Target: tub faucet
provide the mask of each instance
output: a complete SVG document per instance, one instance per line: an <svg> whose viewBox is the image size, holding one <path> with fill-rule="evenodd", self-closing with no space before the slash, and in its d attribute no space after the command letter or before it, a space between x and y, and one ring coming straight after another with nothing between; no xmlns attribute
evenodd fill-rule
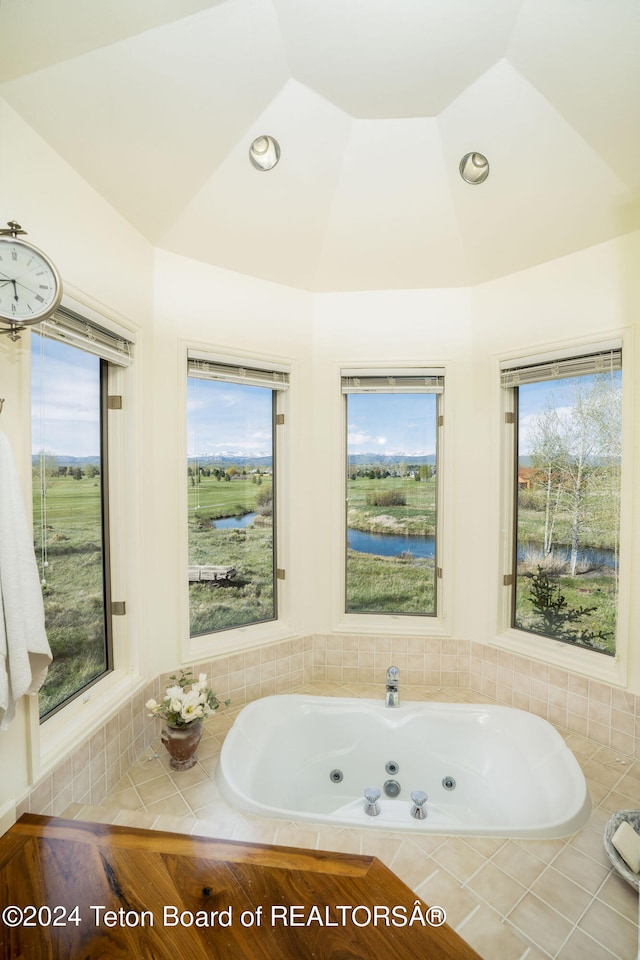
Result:
<svg viewBox="0 0 640 960"><path fill-rule="evenodd" d="M399 671L397 667L392 666L388 668L386 676L385 699L385 705L388 707L399 707Z"/></svg>

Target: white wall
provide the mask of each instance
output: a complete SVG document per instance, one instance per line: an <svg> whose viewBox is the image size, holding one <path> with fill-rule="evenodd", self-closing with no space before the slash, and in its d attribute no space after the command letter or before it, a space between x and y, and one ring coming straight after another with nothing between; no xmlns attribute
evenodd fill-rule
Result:
<svg viewBox="0 0 640 960"><path fill-rule="evenodd" d="M445 581L451 586L455 581L455 565L462 532L452 506L464 500L464 467L467 454L457 439L469 401L470 389L469 348L472 332L471 295L467 289L454 290L388 291L318 295L315 299L313 350L314 376L314 433L318 467L313 499L319 521L314 532L315 578L314 632L329 632L339 624L340 563L335 561L343 547L340 537L344 505L344 476L342 472L342 402L339 378L340 367L360 362L380 364L446 365L445 408L445 454L448 466L445 493L446 552L443 562L448 569ZM397 633L403 630L401 617L394 627ZM444 603L451 608L451 596ZM423 622L426 630L430 625L428 620Z"/></svg>
<svg viewBox="0 0 640 960"><path fill-rule="evenodd" d="M319 476L326 477L325 464L330 464L331 484L316 481L315 496L320 521L314 534L316 598L312 631L329 632L336 627L336 603L340 585L334 560L339 549L344 490L340 459L340 407L337 378L339 366L350 362L447 364L445 442L448 458L445 485L445 520L448 524L444 577L450 586L452 615L446 628L452 637L499 644L499 599L502 591L500 486L502 472L501 399L498 377L499 359L623 334L625 346L625 423L629 472L624 494L623 573L621 581L620 644L622 655L615 677L640 691L640 651L634 639L640 626L634 586L639 566L636 529L640 523L638 487L640 424L634 416L634 381L640 368L635 330L640 302L640 234L632 234L565 258L468 290L395 291L319 295L315 298L313 348L314 382L314 432ZM593 653L585 668L607 659ZM547 656L533 645L529 652L534 658ZM402 623L389 624L392 632L402 632Z"/></svg>
<svg viewBox="0 0 640 960"><path fill-rule="evenodd" d="M623 491L623 516L621 549L619 679L628 682L634 693L640 691L640 613L637 602L640 553L637 546L640 536L640 419L635 412L640 376L640 359L637 330L640 317L640 233L635 233L473 289L473 334L471 348L473 379L472 416L468 431L459 438L472 453L474 480L478 480L488 509L471 511L467 517L469 542L484 545L486 562L478 563L474 550L473 568L463 580L467 587L466 611L481 611L474 639L491 640L495 637L497 585L504 571L497 566L500 525L499 499L500 419L495 415L499 404L498 365L501 358L521 355L586 340L594 341L622 335L625 402L624 412L626 485ZM607 660L597 654L586 654L593 660Z"/></svg>
<svg viewBox="0 0 640 960"><path fill-rule="evenodd" d="M312 592L310 575L312 552L306 548L312 539L316 515L305 478L316 446L309 427L313 408L311 369L311 294L248 277L158 250L155 263L154 415L151 427L153 475L148 504L162 535L155 538L155 551L152 556L157 603L149 621L155 660L163 670L183 658L196 659L257 641L282 635L269 630L222 632L204 647L183 642L188 635L187 585L184 573L187 561L186 522L186 349L190 347L243 357L289 362L292 370L292 386L287 395L284 476L280 476L289 523L277 564L286 568L286 591L291 607L283 612L291 634L303 631Z"/></svg>
<svg viewBox="0 0 640 960"><path fill-rule="evenodd" d="M106 310L112 317L137 332L142 359L130 397L130 416L134 424L130 453L132 474L141 479L143 465L134 441L139 434L135 425L146 418L144 393L139 388L145 374L145 346L150 343L152 320L152 250L149 244L23 122L19 116L0 99L0 223L15 219L28 231L28 239L49 254L60 270L65 290L99 310ZM6 398L0 426L9 437L23 480L25 503L31 503L30 397L29 388L29 335L25 333L15 345L5 336L0 337L0 396ZM23 794L39 761L39 730L30 701L23 700L8 731L0 734L0 815L5 803ZM141 529L133 515L130 527L130 555L136 568ZM145 600L141 596L132 603L132 619Z"/></svg>

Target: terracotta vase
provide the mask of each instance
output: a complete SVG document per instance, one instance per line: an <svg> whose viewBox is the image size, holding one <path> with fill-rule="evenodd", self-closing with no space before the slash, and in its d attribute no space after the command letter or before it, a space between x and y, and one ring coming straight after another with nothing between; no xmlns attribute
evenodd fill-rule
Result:
<svg viewBox="0 0 640 960"><path fill-rule="evenodd" d="M203 730L201 720L193 720L188 725L181 727L166 726L161 732L161 739L170 754L170 767L174 770L186 770L191 768L196 762L195 754L201 738Z"/></svg>

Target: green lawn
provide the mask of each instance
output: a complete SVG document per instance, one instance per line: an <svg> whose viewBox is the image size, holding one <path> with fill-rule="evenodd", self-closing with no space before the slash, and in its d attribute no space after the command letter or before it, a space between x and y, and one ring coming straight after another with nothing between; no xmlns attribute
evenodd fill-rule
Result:
<svg viewBox="0 0 640 960"><path fill-rule="evenodd" d="M44 579L43 594L47 634L54 658L39 698L41 716L45 715L76 691L104 672L106 665L104 612L102 603L103 581L99 478L76 480L70 477L58 477L49 479L46 496L46 514L42 516L40 492L34 490L34 540L36 556ZM46 566L43 566L43 542L46 550Z"/></svg>
<svg viewBox="0 0 640 960"><path fill-rule="evenodd" d="M254 525L241 529L214 529L212 520L240 516L258 511L258 498L267 498L271 490L271 476L261 476L258 483L250 478L240 478L227 481L201 475L200 482L192 483L188 477L189 537L189 565L231 565L238 573L230 582L190 583L190 632L192 636L217 630L231 628L275 618L272 521L270 516L258 516Z"/></svg>

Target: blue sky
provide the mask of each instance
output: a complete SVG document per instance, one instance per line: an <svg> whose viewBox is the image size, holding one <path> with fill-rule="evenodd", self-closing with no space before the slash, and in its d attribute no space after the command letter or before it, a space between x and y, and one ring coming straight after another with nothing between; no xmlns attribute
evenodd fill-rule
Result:
<svg viewBox="0 0 640 960"><path fill-rule="evenodd" d="M189 457L200 457L221 455L272 456L272 392L269 388L193 378L189 377L187 399L188 421L187 452Z"/></svg>
<svg viewBox="0 0 640 960"><path fill-rule="evenodd" d="M560 379L524 385L519 388L519 455L526 456L530 454L529 431L531 426L547 405L553 405L561 418L571 417L572 407L570 402L574 380L570 378ZM622 390L622 374L620 370L612 374L611 389ZM584 377L584 384L587 389L594 378L590 375Z"/></svg>
<svg viewBox="0 0 640 960"><path fill-rule="evenodd" d="M435 453L436 435L436 394L349 394L347 408L348 430L348 455L372 453L393 456L425 456Z"/></svg>
<svg viewBox="0 0 640 960"><path fill-rule="evenodd" d="M100 411L99 358L62 343L32 334L32 341L32 453L36 454L43 450L48 454L82 457L100 456ZM42 418L43 409L47 414Z"/></svg>

